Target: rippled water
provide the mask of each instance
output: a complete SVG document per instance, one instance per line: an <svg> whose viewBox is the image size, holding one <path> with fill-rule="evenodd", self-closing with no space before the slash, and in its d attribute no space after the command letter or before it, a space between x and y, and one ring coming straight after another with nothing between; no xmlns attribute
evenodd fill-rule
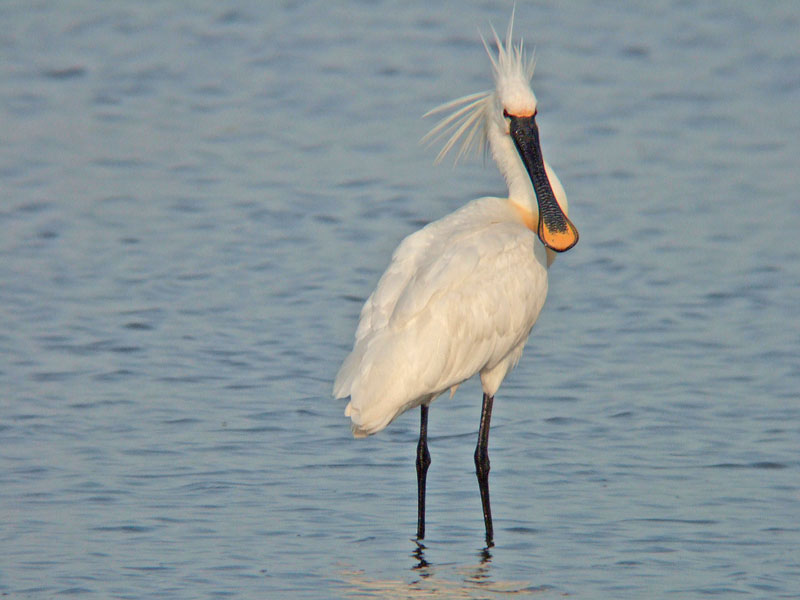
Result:
<svg viewBox="0 0 800 600"><path fill-rule="evenodd" d="M418 117L437 103L491 86L489 67L476 30L505 26L511 8L506 2L384 4L379 2L190 3L3 3L0 12L0 407L0 593L11 597L196 598L227 596L254 598L736 597L797 598L800 578L800 330L799 73L800 9L793 3L662 1L635 8L594 3L517 3L517 30L537 47L536 89L545 152L565 185L582 242L552 267L550 298L524 357L497 395L491 441L496 547L486 550L472 459L481 393L474 381L431 410L428 539L417 549L414 535L416 414L405 415L379 436L355 442L329 387L349 347L360 307L402 236L475 197L505 191L492 163L436 167L418 141L431 125Z"/></svg>

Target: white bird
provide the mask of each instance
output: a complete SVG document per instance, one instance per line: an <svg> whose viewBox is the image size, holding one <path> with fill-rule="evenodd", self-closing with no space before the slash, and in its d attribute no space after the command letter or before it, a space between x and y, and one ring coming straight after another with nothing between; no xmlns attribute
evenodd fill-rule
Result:
<svg viewBox="0 0 800 600"><path fill-rule="evenodd" d="M393 254L390 264L362 309L353 348L339 370L333 388L335 398L351 397L344 414L350 417L355 438L378 433L403 412L421 406L420 432L416 464L418 480L418 540L425 537L425 482L430 456L427 446L427 421L429 404L448 389L452 395L460 384L479 372L484 394L475 461L482 501L487 545L494 544L488 485L488 437L493 399L502 381L520 359L523 348L545 302L548 286L548 269L557 252L567 251L578 242L578 232L567 216L567 199L561 183L542 157L536 121L537 101L530 85L534 64L524 51L522 42L512 44L513 13L504 43L493 29L496 53L483 40L493 68L495 90L461 97L427 113L451 112L422 140L448 138L436 161L440 161L459 141L463 142L456 161L476 144L489 149L508 186L508 198L483 197L405 237Z"/></svg>

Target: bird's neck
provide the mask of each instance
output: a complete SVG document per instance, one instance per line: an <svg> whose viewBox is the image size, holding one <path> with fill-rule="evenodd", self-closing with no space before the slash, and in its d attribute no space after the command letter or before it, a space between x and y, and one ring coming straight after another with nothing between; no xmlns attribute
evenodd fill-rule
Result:
<svg viewBox="0 0 800 600"><path fill-rule="evenodd" d="M528 173L513 142L509 136L497 131L490 130L489 138L492 154L509 188L509 194L508 201L515 210L521 222L533 232L537 232L539 213L535 193ZM553 250L546 248L547 268L551 265L555 258L556 254ZM566 208L566 199L562 202L559 196L563 196L563 191L555 192L562 207ZM558 181L558 190L561 190L561 185Z"/></svg>
<svg viewBox="0 0 800 600"><path fill-rule="evenodd" d="M529 229L536 230L538 221L538 206L534 190L528 173L510 136L494 129L489 134L489 139L491 151L497 165L507 184L509 192L508 200L518 212L523 222Z"/></svg>

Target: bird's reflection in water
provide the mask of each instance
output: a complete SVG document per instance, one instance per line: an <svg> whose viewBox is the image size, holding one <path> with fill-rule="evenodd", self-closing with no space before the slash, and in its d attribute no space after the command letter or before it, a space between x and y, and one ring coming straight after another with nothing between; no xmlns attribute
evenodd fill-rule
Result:
<svg viewBox="0 0 800 600"><path fill-rule="evenodd" d="M419 571L423 571L432 565L425 559L425 545L414 539L412 540L415 544L415 548L411 555L417 562L412 568L412 570ZM479 567L481 567L482 577L488 575L488 566L492 558L490 547L485 547L479 552L480 562ZM428 576L424 572L422 576Z"/></svg>
<svg viewBox="0 0 800 600"><path fill-rule="evenodd" d="M486 583L491 584L491 562L492 556L489 547L484 547L480 553L480 560L479 564L472 567L470 572L469 579L479 586L486 584Z"/></svg>
<svg viewBox="0 0 800 600"><path fill-rule="evenodd" d="M415 571L418 571L421 577L428 577L432 574L429 571L430 564L425 558L424 552L425 546L417 540L412 540L417 545L411 556L418 562L411 569Z"/></svg>
<svg viewBox="0 0 800 600"><path fill-rule="evenodd" d="M342 572L344 580L350 588L346 593L347 597L358 598L414 599L421 598L448 598L461 599L484 598L499 598L513 595L526 596L552 590L549 586L534 586L530 582L512 581L497 581L492 578L492 555L489 548L483 548L478 554L478 563L464 566L450 565L435 566L426 557L426 547L414 539L415 547L410 555L412 562L409 579L372 579L362 569Z"/></svg>

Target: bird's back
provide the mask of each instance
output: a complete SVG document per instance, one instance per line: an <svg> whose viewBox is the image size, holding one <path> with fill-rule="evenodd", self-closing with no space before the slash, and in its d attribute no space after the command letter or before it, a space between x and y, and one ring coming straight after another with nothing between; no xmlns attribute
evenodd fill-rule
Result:
<svg viewBox="0 0 800 600"><path fill-rule="evenodd" d="M361 436L378 432L404 411L427 402L479 372L496 374L489 383L496 388L516 361L544 303L547 289L546 251L534 233L524 226L506 199L481 198L405 238L393 255L391 263L362 309L353 350L342 365L334 385L335 397L352 397L345 413L352 418L354 434Z"/></svg>

